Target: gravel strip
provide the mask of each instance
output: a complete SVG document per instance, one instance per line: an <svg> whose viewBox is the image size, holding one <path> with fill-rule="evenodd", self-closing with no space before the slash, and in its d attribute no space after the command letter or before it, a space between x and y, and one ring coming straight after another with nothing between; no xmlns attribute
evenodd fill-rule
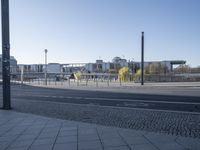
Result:
<svg viewBox="0 0 200 150"><path fill-rule="evenodd" d="M154 132L163 133L182 136L187 137L195 137L200 138L200 115L196 114L177 113L173 112L151 111L140 110L123 108L105 107L90 105L65 104L56 103L42 102L26 100L16 100L12 102L13 110L21 112L36 114L44 116L56 118L84 122L97 124L109 126L114 126L124 128L135 129Z"/></svg>

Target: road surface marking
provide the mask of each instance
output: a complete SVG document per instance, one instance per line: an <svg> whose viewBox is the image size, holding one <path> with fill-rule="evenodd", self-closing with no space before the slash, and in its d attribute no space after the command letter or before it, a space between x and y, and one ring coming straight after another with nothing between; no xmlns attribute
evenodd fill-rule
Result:
<svg viewBox="0 0 200 150"><path fill-rule="evenodd" d="M128 102L136 102L151 103L155 103L170 104L177 104L192 105L200 105L200 101L199 103L193 102L182 102L172 101L168 101L156 100L158 101L152 100L146 100L130 99L125 99L109 98L102 98L92 97L94 98L86 97L69 97L59 96L55 96L39 95L29 95L17 94L17 96L24 96L39 97L52 98L67 99L77 99L82 100L80 99L87 100L95 100L104 101L102 100L107 101L113 101Z"/></svg>
<svg viewBox="0 0 200 150"><path fill-rule="evenodd" d="M182 111L171 110L157 109L141 108L126 107L116 106L110 106L96 105L95 103L91 104L80 104L72 103L58 102L50 101L34 100L30 100L28 101L35 102L50 103L54 104L65 105L72 105L81 106L86 105L92 107L100 107L111 108L118 109L116 108L125 109L135 110L142 111L140 110L145 111L149 111L153 112L151 111L160 112L175 113L187 114L198 115L200 115L200 112L196 112ZM26 100L18 99L13 99L13 101L24 101L28 102Z"/></svg>

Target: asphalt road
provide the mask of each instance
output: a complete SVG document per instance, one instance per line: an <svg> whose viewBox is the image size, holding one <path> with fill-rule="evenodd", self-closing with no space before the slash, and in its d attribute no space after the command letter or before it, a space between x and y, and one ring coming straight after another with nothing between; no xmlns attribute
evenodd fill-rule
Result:
<svg viewBox="0 0 200 150"><path fill-rule="evenodd" d="M66 103L85 104L103 106L119 107L136 108L150 109L163 110L175 111L194 112L200 112L200 97L196 96L177 96L153 94L148 94L118 93L114 92L90 91L81 90L59 89L46 88L38 87L34 87L25 85L21 87L20 85L12 85L12 100L15 101L19 100L34 101L41 101L51 103ZM0 95L2 95L2 87L0 89ZM2 101L2 96L0 98Z"/></svg>

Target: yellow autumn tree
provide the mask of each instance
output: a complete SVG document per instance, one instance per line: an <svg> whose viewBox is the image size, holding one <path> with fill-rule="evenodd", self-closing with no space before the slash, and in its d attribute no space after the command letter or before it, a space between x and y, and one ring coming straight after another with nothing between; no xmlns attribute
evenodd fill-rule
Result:
<svg viewBox="0 0 200 150"><path fill-rule="evenodd" d="M82 73L80 72L76 72L74 75L75 79L77 80L81 80L81 77Z"/></svg>
<svg viewBox="0 0 200 150"><path fill-rule="evenodd" d="M141 69L140 69L138 70L137 71L135 75L134 74L134 79L135 81L139 81L141 77Z"/></svg>
<svg viewBox="0 0 200 150"><path fill-rule="evenodd" d="M119 75L119 80L123 81L125 81L123 82L128 81L129 69L128 67L124 67L119 70L119 74L118 77Z"/></svg>

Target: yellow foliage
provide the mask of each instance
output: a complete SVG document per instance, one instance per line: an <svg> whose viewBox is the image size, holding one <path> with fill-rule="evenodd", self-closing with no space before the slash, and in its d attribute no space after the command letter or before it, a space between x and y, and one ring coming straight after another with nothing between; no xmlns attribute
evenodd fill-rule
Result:
<svg viewBox="0 0 200 150"><path fill-rule="evenodd" d="M135 82L136 81L140 80L141 74L141 69L139 69L139 71L138 69L135 75L134 78Z"/></svg>
<svg viewBox="0 0 200 150"><path fill-rule="evenodd" d="M119 72L119 80L124 81L128 81L129 69L128 67L124 67L120 69Z"/></svg>
<svg viewBox="0 0 200 150"><path fill-rule="evenodd" d="M78 72L74 74L75 79L77 80L81 80L81 77L82 73L80 72Z"/></svg>
<svg viewBox="0 0 200 150"><path fill-rule="evenodd" d="M141 76L141 69L137 70L137 71L135 75L136 76Z"/></svg>

